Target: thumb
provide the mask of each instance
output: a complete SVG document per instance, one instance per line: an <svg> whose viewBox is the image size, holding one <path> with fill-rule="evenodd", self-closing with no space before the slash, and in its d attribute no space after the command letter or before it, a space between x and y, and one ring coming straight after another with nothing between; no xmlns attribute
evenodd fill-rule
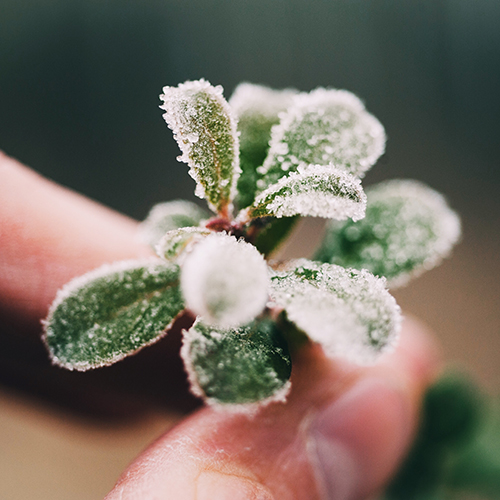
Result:
<svg viewBox="0 0 500 500"><path fill-rule="evenodd" d="M274 404L262 409L254 416L205 408L159 439L132 464L105 499L109 500L146 499L246 500L255 499L360 499L382 487L396 467L403 455L415 430L421 394L437 370L438 358L434 345L417 324L406 321L400 344L394 354L386 355L378 365L365 369L326 359L317 347L309 346L299 351L292 375L292 391L286 404Z"/></svg>

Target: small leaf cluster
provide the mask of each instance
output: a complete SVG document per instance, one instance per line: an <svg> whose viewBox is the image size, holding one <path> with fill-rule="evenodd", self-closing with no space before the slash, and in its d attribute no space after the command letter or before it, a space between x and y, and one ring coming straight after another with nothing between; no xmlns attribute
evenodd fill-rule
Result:
<svg viewBox="0 0 500 500"><path fill-rule="evenodd" d="M473 494L475 498L500 499L500 408L497 402L490 401L474 382L462 373L450 372L443 376L428 389L424 399L419 432L408 455L397 474L391 482L383 496L383 500L452 500Z"/></svg>
<svg viewBox="0 0 500 500"><path fill-rule="evenodd" d="M153 260L110 264L70 282L59 293L46 318L44 339L54 362L69 369L83 370L110 364L162 338L181 315L192 317L192 326L184 331L182 354L193 392L215 405L237 406L283 400L289 390L293 351L304 341L321 345L326 356L346 358L357 363L371 363L395 345L400 327L401 311L386 287L399 285L436 264L449 252L460 236L460 220L437 192L415 181L392 181L364 190L361 180L385 150L385 129L354 94L343 90L320 88L308 93L289 89L280 91L246 83L238 86L228 103L221 88L199 79L163 89L161 109L182 153L178 160L187 163L196 185L195 194L207 202L209 212L188 201L172 201L155 206L141 226L142 239L155 249L159 257ZM322 243L313 260L301 259L278 263L268 260L300 218L309 216L330 219Z"/></svg>

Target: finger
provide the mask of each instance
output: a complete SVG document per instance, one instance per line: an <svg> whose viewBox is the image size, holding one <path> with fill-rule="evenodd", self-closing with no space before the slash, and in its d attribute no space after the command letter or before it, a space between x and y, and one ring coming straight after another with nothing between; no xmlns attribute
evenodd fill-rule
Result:
<svg viewBox="0 0 500 500"><path fill-rule="evenodd" d="M2 345L0 352L0 380L3 384L33 393L59 405L100 417L124 417L136 414L151 405L173 406L182 410L192 408L194 403L187 391L187 384L178 351L180 344L180 332L178 327L155 345L109 368L84 373L67 371L51 365L48 354L42 343L40 320L45 317L58 289L71 279L107 262L152 255L149 249L136 240L137 223L132 220L83 197L48 180L0 152L0 338Z"/></svg>
<svg viewBox="0 0 500 500"><path fill-rule="evenodd" d="M361 369L346 364L334 363L324 358L318 348L311 346L302 350L295 360L292 376L292 390L287 403L270 405L254 416L231 413L209 408L202 410L156 442L131 465L106 500L144 498L190 500L215 499L247 500L254 499L360 499L380 488L392 473L404 454L416 426L420 398L425 387L435 372L438 364L435 347L418 326L407 321L398 350L374 367Z"/></svg>
<svg viewBox="0 0 500 500"><path fill-rule="evenodd" d="M106 262L149 255L150 251L136 240L136 222L105 207L56 184L46 179L0 152L0 277L0 303L4 314L28 321L37 321L44 316L58 289L72 278L82 274Z"/></svg>

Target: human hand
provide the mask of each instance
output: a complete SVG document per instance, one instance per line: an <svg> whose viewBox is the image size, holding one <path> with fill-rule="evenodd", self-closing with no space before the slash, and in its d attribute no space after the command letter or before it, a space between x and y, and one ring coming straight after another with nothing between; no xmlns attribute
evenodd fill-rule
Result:
<svg viewBox="0 0 500 500"><path fill-rule="evenodd" d="M317 346L307 346L295 355L292 377L293 388L286 404L272 404L252 417L207 408L200 410L157 441L132 464L109 495L107 499L150 498L268 499L363 498L381 487L395 469L409 444L415 428L422 393L435 374L438 359L434 345L415 323L406 322L400 344L395 353L386 356L374 367L362 368L326 359ZM5 156L0 156L0 226L2 233L0 240L0 313L8 327L7 336L28 338L39 347L39 319L44 317L57 289L72 278L106 262L148 255L149 251L135 240L136 223L49 182ZM78 376L78 381L87 380L84 395L90 405L105 398L109 406L111 389L93 399L87 395L102 391L96 373L130 376L129 372L140 373L140 367L132 359L120 363L122 372L112 372L113 367L86 374L74 374L51 367L49 382L55 383L66 374ZM152 365L151 358L143 358L151 350L156 369L162 365L162 356L168 356L173 363L177 356L174 343L160 342L137 355L143 367ZM177 385L170 380L166 382L161 373L152 370L162 387ZM179 382L179 393L185 393L185 385ZM171 331L166 339L176 335Z"/></svg>
<svg viewBox="0 0 500 500"><path fill-rule="evenodd" d="M151 256L151 250L136 240L137 226L136 222L49 181L0 152L0 338L3 346L0 352L0 382L42 397L57 405L94 417L105 418L129 418L153 406L172 407L176 410L185 411L200 404L190 395L181 360L178 355L181 339L180 328L175 329L154 346L105 369L84 373L65 370L51 365L47 352L41 340L40 320L45 317L58 289L70 280L107 262Z"/></svg>

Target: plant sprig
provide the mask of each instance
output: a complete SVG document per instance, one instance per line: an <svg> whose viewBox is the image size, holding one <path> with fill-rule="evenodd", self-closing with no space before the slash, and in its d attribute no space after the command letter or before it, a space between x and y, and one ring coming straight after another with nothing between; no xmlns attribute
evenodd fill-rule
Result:
<svg viewBox="0 0 500 500"><path fill-rule="evenodd" d="M60 292L46 320L44 338L54 363L69 369L83 370L110 364L160 339L185 309L197 320L185 333L182 354L194 394L217 406L242 408L285 398L292 368L290 350L300 348L299 338L321 345L327 357L347 357L359 363L371 363L397 343L401 317L399 308L387 289L386 278L395 285L440 262L459 238L460 222L441 196L419 182L407 181L373 186L366 197L360 180L385 150L385 132L379 121L371 115L357 97L346 91L320 88L308 93L291 90L279 91L256 85L241 84L228 104L220 88L201 80L163 88L162 98L165 119L181 149L180 161L187 163L196 184L195 193L206 201L212 214L187 201L166 202L154 208L141 227L143 239L156 249L159 258L152 262L115 263L72 281ZM265 260L286 237L296 220L304 215L332 219L314 261L302 259L273 266Z"/></svg>

